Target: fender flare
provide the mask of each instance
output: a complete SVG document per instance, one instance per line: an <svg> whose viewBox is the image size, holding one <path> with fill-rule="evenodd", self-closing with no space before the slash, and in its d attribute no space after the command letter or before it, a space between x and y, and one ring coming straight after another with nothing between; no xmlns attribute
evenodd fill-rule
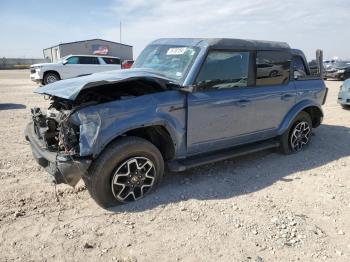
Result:
<svg viewBox="0 0 350 262"><path fill-rule="evenodd" d="M282 135L289 127L298 114L302 111L304 111L309 108L313 110L316 109L320 115L321 117L320 122L322 122L322 119L324 115L321 106L317 104L310 100L304 100L295 105L287 114L284 119L281 125L279 126L278 131L278 135Z"/></svg>
<svg viewBox="0 0 350 262"><path fill-rule="evenodd" d="M155 126L159 126L164 128L169 134L174 148L175 154L175 156L180 149L181 151L181 146L178 142L184 140L178 137L182 135L180 134L182 133L176 132L176 125L173 124L175 123L170 123L165 119L158 119L157 121L138 123L127 128L120 129L116 132L115 132L106 139L101 144L97 144L95 145L95 149L93 153L93 158L97 158L110 143L127 133L136 129L145 128ZM185 135L185 133L182 134Z"/></svg>

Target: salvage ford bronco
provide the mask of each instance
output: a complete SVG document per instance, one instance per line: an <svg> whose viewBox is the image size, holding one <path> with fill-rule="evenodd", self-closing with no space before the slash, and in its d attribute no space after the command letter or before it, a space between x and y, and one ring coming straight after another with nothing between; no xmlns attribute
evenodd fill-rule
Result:
<svg viewBox="0 0 350 262"><path fill-rule="evenodd" d="M234 39L161 39L153 42L144 49L131 69L106 72L60 81L36 89L35 93L44 94L50 98L50 106L45 112L38 108L32 108L32 120L26 128L25 136L31 145L34 158L52 174L56 183L64 183L74 186L82 177L90 194L99 205L106 208L122 203L138 200L155 189L161 181L165 171L183 171L189 168L275 147L284 153L299 152L309 144L313 129L321 124L323 117L321 106L326 100L327 89L322 78L322 51L318 51L319 76L312 76L303 53L285 43Z"/></svg>

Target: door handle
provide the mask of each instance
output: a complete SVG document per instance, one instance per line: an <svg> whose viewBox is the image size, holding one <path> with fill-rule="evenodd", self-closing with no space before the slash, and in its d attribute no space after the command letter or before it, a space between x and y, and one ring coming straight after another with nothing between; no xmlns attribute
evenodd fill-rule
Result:
<svg viewBox="0 0 350 262"><path fill-rule="evenodd" d="M288 94L284 94L286 95L282 95L281 100L286 101L287 101L291 100L294 96L295 95Z"/></svg>
<svg viewBox="0 0 350 262"><path fill-rule="evenodd" d="M241 107L244 107L250 104L251 102L251 101L246 99L242 99L242 100L237 101L237 105Z"/></svg>

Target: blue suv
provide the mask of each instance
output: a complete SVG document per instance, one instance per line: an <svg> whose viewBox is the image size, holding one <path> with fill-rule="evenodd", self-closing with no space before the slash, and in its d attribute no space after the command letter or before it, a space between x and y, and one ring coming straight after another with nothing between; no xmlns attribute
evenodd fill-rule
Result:
<svg viewBox="0 0 350 262"><path fill-rule="evenodd" d="M326 100L327 89L322 78L311 74L304 55L300 50L291 49L287 43L232 39L159 39L148 45L138 57L131 69L100 73L60 81L39 88L34 92L50 96L51 104L44 114L40 108L32 108L32 120L26 128L26 139L30 142L34 158L53 176L56 183L66 183L74 187L82 177L91 195L100 206L107 208L118 204L137 200L154 190L161 181L165 171L184 171L190 168L266 149L275 148L286 154L302 151L310 142L312 130L321 124L323 117L321 106ZM322 60L323 53L319 52L319 66Z"/></svg>

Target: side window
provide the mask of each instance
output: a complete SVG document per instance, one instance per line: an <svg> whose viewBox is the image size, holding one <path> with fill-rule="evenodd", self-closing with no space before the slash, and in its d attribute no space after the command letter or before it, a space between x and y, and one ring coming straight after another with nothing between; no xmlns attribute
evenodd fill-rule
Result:
<svg viewBox="0 0 350 262"><path fill-rule="evenodd" d="M240 52L218 51L210 51L205 61L197 78L196 83L200 90L219 89L224 89L238 87L243 87L247 86L248 73L249 61L249 52Z"/></svg>
<svg viewBox="0 0 350 262"><path fill-rule="evenodd" d="M73 57L69 57L67 60L67 64L79 64L79 58L75 56L71 56Z"/></svg>
<svg viewBox="0 0 350 262"><path fill-rule="evenodd" d="M97 58L98 57L88 57L82 56L78 58L80 59L79 60L80 64L99 64L99 62Z"/></svg>
<svg viewBox="0 0 350 262"><path fill-rule="evenodd" d="M121 63L120 59L118 58L112 58L104 57L102 58L105 63L108 64L116 64L120 65Z"/></svg>
<svg viewBox="0 0 350 262"><path fill-rule="evenodd" d="M294 79L303 78L307 76L307 71L304 63L303 60L300 56L294 56L293 59L293 69Z"/></svg>
<svg viewBox="0 0 350 262"><path fill-rule="evenodd" d="M290 76L290 64L291 58L289 53L278 51L258 51L256 59L256 86L275 85L279 85L288 83Z"/></svg>

